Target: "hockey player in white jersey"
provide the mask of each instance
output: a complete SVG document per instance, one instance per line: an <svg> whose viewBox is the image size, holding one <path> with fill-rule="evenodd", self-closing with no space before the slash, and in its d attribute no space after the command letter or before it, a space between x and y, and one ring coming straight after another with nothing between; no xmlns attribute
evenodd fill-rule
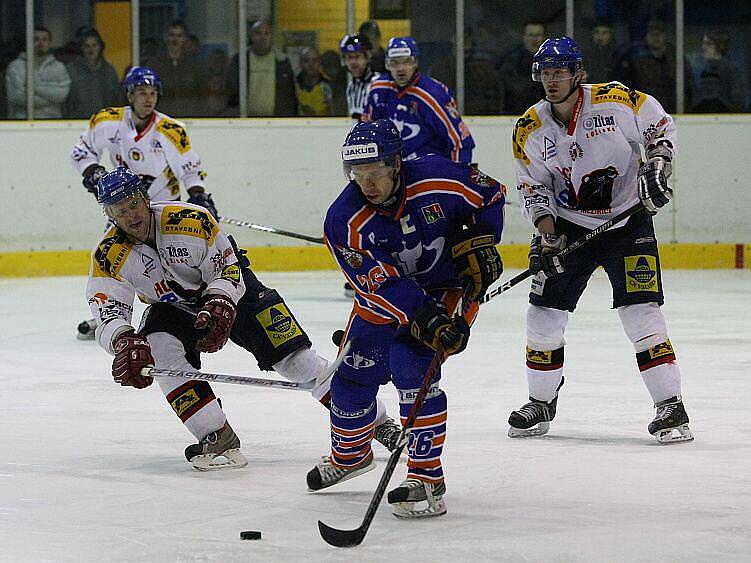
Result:
<svg viewBox="0 0 751 563"><path fill-rule="evenodd" d="M84 187L96 197L97 193L97 181L107 172L101 161L107 151L113 167L124 165L138 175L152 201L171 201L180 199L181 182L190 196L187 201L207 208L214 216L219 217L211 195L205 192L204 173L200 158L193 148L184 124L156 110L158 97L161 93L161 81L157 73L149 67L133 67L125 77L123 84L130 106L104 108L91 116L88 125L71 152L70 159L73 166L82 175ZM95 326L92 321L82 321L78 327L78 338L84 340L92 339Z"/></svg>
<svg viewBox="0 0 751 563"><path fill-rule="evenodd" d="M576 42L566 36L546 40L535 54L532 71L533 80L542 82L547 97L530 108L516 123L512 146L523 213L537 229L529 250L530 270L538 273L532 282L527 319L526 362L530 401L509 416L510 437L546 434L556 413L558 393L563 384L564 336L566 324L596 267L603 266L613 288L613 306L618 312L624 331L633 344L639 371L658 411L647 430L663 443L693 439L681 396L681 376L660 307L664 300L658 249L651 216L668 203L673 193L668 181L677 147L674 122L655 98L617 82L583 85L583 59ZM644 209L564 259L556 256L568 243L642 200Z"/></svg>
<svg viewBox="0 0 751 563"><path fill-rule="evenodd" d="M115 356L112 366L113 379L121 385L142 388L149 386L154 380L140 374L145 366L176 370L200 370L200 353L219 351L229 339L253 354L262 370L274 370L287 379L298 382L311 382L327 370L328 362L314 351L306 334L279 294L261 283L249 268L249 261L220 229L211 214L202 206L177 202L151 202L139 177L123 166L101 177L98 183L98 198L113 225L93 250L87 297L91 310L97 321L96 339L103 348ZM240 442L208 382L160 377L158 382L173 410L199 442L185 449L186 458L200 471L244 466L247 462L240 451ZM132 324L133 302L136 296L148 305L137 332ZM313 397L329 408L329 380L312 388ZM398 435L399 429L385 414L382 404L379 423Z"/></svg>

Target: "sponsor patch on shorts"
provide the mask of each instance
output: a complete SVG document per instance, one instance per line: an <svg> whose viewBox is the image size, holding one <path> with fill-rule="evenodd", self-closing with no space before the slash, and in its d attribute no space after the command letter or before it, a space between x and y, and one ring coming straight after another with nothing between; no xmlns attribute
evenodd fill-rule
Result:
<svg viewBox="0 0 751 563"><path fill-rule="evenodd" d="M277 348L286 342L302 334L301 330L284 304L275 304L258 313L256 317L259 322L264 328L266 334L274 347Z"/></svg>
<svg viewBox="0 0 751 563"><path fill-rule="evenodd" d="M626 277L626 289L627 293L640 292L660 292L657 274L657 261L656 257L648 255L639 255L637 256L626 256L624 259L624 265Z"/></svg>

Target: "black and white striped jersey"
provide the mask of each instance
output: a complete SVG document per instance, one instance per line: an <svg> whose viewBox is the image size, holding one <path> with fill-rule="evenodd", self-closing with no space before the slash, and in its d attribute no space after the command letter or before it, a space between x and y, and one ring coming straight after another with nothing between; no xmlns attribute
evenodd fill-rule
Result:
<svg viewBox="0 0 751 563"><path fill-rule="evenodd" d="M376 74L369 66L362 78L352 78L351 82L347 85L346 93L349 115L354 119L359 120L365 106L370 88L370 85L376 76Z"/></svg>

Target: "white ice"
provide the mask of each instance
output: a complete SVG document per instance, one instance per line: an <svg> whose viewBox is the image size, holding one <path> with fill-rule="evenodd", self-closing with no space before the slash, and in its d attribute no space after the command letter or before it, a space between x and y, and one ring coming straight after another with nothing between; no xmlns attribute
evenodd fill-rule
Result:
<svg viewBox="0 0 751 563"><path fill-rule="evenodd" d="M507 414L527 400L523 362L526 283L483 306L467 351L445 365L443 384L449 399L448 438L444 453L448 514L440 518L406 522L395 519L384 502L362 546L340 551L325 544L317 533L317 519L339 528L358 527L381 473L387 453L377 445L377 470L315 495L306 491L305 474L328 449L327 413L305 393L215 384L250 464L243 470L197 473L184 461L183 448L193 440L171 411L156 385L144 390L117 387L109 375L111 358L95 344L74 339L75 324L86 316L83 277L0 280L0 561L399 561L751 561L751 453L749 403L751 395L751 343L749 295L751 271L665 271L666 315L683 374L685 402L696 441L668 446L659 446L645 430L653 415L652 403L637 371L633 352L610 305L610 290L603 273L597 272L568 328L566 356L567 379L549 435L540 439L507 439ZM280 290L322 354L336 354L329 335L346 321L349 309L337 273L261 274L262 280ZM204 358L206 370L259 376L253 357L231 344L224 351ZM262 541L240 541L240 530L261 530ZM394 388L384 387L380 394L396 414ZM392 485L404 476L404 466L397 468Z"/></svg>

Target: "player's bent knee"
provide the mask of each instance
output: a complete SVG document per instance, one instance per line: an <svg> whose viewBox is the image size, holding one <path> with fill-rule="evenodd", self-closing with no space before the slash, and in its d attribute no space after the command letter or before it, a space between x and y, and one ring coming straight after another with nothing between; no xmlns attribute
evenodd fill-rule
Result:
<svg viewBox="0 0 751 563"><path fill-rule="evenodd" d="M617 308L624 331L629 339L634 345L636 352L641 352L668 340L666 323L660 307L657 303L644 303L625 306Z"/></svg>
<svg viewBox="0 0 751 563"><path fill-rule="evenodd" d="M533 305L530 305L527 312L527 346L533 350L551 351L559 349L565 344L564 335L569 313L566 311Z"/></svg>

